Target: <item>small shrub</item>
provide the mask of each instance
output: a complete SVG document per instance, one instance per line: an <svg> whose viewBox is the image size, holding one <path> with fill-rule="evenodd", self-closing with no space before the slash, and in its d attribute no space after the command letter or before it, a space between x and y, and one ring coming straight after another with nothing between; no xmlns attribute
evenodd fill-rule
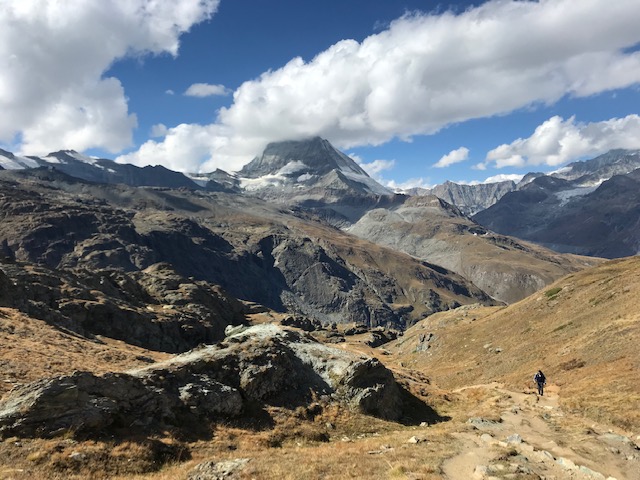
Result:
<svg viewBox="0 0 640 480"><path fill-rule="evenodd" d="M576 359L575 358L563 363L559 364L560 369L567 371L570 370L584 367L586 363L582 360Z"/></svg>
<svg viewBox="0 0 640 480"><path fill-rule="evenodd" d="M572 325L574 323L571 321L569 322L561 325L552 330L552 332L557 332L562 330Z"/></svg>
<svg viewBox="0 0 640 480"><path fill-rule="evenodd" d="M562 289L562 287L555 287L544 292L544 295L550 300L554 299L559 293Z"/></svg>

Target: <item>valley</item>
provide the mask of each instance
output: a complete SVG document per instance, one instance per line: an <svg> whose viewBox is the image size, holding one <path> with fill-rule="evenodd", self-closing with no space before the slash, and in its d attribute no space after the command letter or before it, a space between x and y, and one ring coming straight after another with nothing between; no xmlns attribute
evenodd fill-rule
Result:
<svg viewBox="0 0 640 480"><path fill-rule="evenodd" d="M614 250L555 251L549 242L498 233L479 221L484 213L497 211L543 184L549 190L580 178L540 177L509 193L485 188L494 203L471 219L461 209L432 194L411 196L388 191L324 139L273 144L235 176L218 171L195 179L169 170L120 166L109 173L108 164L67 150L37 160L4 152L0 178L0 479L189 479L248 478L566 479L640 479L640 354L640 317L635 309L640 293L640 257L610 259L574 253L605 254ZM618 194L632 191L635 174L616 171L600 187L568 203L577 209L607 194L621 215L603 214L609 220L632 219L602 241L633 246L635 196L621 203ZM531 377L540 368L549 378L545 396L537 396ZM593 221L564 212L559 224L588 226ZM483 204L469 189L458 189L468 206Z"/></svg>

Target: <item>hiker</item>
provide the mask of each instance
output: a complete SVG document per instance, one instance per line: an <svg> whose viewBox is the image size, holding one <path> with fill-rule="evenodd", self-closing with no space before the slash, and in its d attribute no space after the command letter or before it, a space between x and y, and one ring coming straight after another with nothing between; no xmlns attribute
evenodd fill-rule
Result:
<svg viewBox="0 0 640 480"><path fill-rule="evenodd" d="M542 396L543 396L544 386L546 383L546 378L544 374L541 370L538 370L534 377L534 381L536 382L538 390L538 394Z"/></svg>

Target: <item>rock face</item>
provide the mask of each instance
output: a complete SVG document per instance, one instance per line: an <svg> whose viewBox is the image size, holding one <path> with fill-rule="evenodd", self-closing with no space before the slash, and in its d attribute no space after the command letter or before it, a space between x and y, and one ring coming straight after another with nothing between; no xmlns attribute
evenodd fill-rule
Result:
<svg viewBox="0 0 640 480"><path fill-rule="evenodd" d="M0 436L50 437L70 431L80 435L94 435L107 429L136 426L160 429L168 425L177 428L186 428L194 422L213 421L240 415L249 402L292 407L310 402L312 396L325 395L363 413L393 420L399 419L403 413L402 392L391 372L376 359L325 346L300 333L273 325L259 325L236 333L217 345L200 348L147 368L126 373L97 376L88 372L77 372L72 375L38 381L12 390L0 404Z"/></svg>
<svg viewBox="0 0 640 480"><path fill-rule="evenodd" d="M434 195L457 207L464 215L471 216L489 207L494 204L507 193L516 190L516 184L512 181L508 181L474 185L463 185L448 181L431 189L421 189L420 195Z"/></svg>

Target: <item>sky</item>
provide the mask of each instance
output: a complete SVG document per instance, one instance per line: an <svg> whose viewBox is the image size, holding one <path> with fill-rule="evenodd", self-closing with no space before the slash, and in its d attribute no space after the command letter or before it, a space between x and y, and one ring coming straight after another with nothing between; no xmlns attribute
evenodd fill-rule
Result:
<svg viewBox="0 0 640 480"><path fill-rule="evenodd" d="M0 148L27 156L68 149L141 166L159 164L182 172L236 171L261 152L268 142L322 136L356 160L373 177L391 188L428 187L448 180L466 184L519 178L527 172L550 172L572 161L591 158L614 148L640 149L640 0L441 1L415 0L0 0Z"/></svg>

